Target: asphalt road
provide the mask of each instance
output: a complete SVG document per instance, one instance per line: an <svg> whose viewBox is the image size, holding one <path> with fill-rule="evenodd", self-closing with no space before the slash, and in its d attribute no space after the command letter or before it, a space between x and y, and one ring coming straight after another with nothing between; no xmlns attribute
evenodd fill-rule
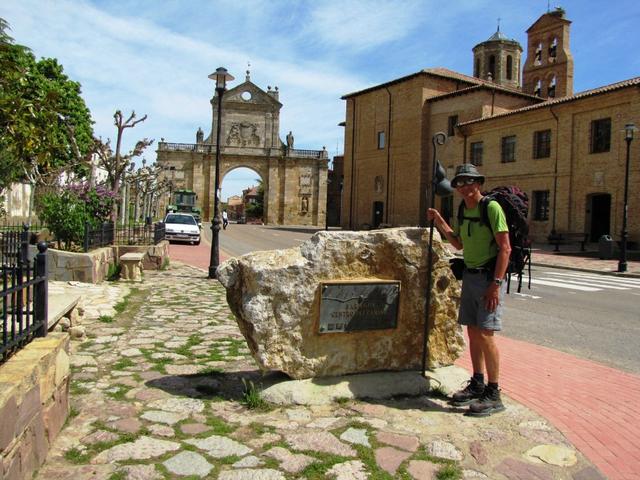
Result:
<svg viewBox="0 0 640 480"><path fill-rule="evenodd" d="M524 284L521 294L515 293L515 287L507 297L503 335L513 338L559 350L636 374L640 373L640 279L624 279L610 275L564 270L534 266L532 270L533 285L530 291ZM312 232L305 229L230 224L226 230L220 232L220 248L228 256L237 256L253 251L287 248L298 245L312 236ZM210 228L207 224L203 229L204 234L210 239Z"/></svg>

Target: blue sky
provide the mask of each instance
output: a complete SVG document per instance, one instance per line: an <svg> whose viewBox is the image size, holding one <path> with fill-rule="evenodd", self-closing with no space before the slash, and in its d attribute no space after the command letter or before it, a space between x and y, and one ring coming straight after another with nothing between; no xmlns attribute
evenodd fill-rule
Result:
<svg viewBox="0 0 640 480"><path fill-rule="evenodd" d="M9 22L14 40L31 48L37 57L57 57L70 77L82 84L83 94L95 121L95 133L104 138L114 138L113 114L116 109L149 115L147 121L126 132L125 145L130 148L138 138L147 137L174 142L193 142L199 126L209 135L213 82L206 77L219 66L224 66L237 78L230 86L242 81L249 61L252 81L261 88L278 85L283 106L281 113L281 137L291 130L295 134L296 148L321 149L324 145L332 156L343 151L343 128L336 125L344 119L345 105L340 96L430 67L444 67L471 75L472 71L472 47L494 34L499 17L502 33L519 41L526 50L526 30L547 8L547 0L370 1L358 0L277 1L209 0L103 0L1 0L0 16ZM550 4L564 7L571 22L571 48L575 61L574 90L578 92L640 75L640 0L567 0ZM230 173L222 185L224 198L253 183L258 174L238 170ZM145 156L152 162L156 157L152 147Z"/></svg>

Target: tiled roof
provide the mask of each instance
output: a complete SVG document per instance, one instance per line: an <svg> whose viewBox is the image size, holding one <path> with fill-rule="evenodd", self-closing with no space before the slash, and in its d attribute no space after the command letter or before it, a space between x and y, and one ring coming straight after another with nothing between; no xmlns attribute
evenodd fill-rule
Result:
<svg viewBox="0 0 640 480"><path fill-rule="evenodd" d="M582 92L571 96L551 99L542 102L535 105L528 106L507 112L488 117L484 117L466 122L460 123L459 126L463 126L503 117L509 116L533 110L570 102L585 98L607 93L621 89L636 86L640 86L640 77L635 77L630 79L604 86Z"/></svg>
<svg viewBox="0 0 640 480"><path fill-rule="evenodd" d="M347 99L362 94L377 90L385 87L403 82L422 75L428 75L446 78L465 82L474 85L483 84L485 83L493 85L493 83L488 81L466 75L441 67L424 69L409 75L365 89L344 95L340 98Z"/></svg>
<svg viewBox="0 0 640 480"><path fill-rule="evenodd" d="M526 98L536 102L544 101L543 99L534 95L528 94L516 89L490 83L485 83L480 85L476 85L436 96L429 99L426 101L432 102L470 93L481 90L495 90L507 94Z"/></svg>

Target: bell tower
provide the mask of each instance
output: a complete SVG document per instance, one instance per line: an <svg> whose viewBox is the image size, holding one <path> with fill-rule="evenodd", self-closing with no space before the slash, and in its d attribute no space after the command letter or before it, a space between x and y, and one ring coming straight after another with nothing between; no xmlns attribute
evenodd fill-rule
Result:
<svg viewBox="0 0 640 480"><path fill-rule="evenodd" d="M498 25L497 31L487 40L477 45L473 48L474 61L474 77L488 80L500 85L516 88L520 88L520 63L522 48L516 40L510 39L500 31L500 25Z"/></svg>
<svg viewBox="0 0 640 480"><path fill-rule="evenodd" d="M564 9L558 7L554 10L544 14L527 30L528 38L527 56L523 70L523 92L546 98L563 97L573 95L573 59L569 50L570 30L570 21L566 19Z"/></svg>

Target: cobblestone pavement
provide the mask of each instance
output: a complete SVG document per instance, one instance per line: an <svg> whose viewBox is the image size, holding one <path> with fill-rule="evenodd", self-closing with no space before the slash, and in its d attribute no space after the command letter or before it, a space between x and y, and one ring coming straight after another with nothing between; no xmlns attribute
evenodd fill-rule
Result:
<svg viewBox="0 0 640 480"><path fill-rule="evenodd" d="M594 467L553 427L534 412L505 397L507 411L484 419L468 418L438 395L398 398L382 402L342 401L323 406L262 406L251 385L259 390L262 380L225 301L224 289L199 269L175 263L167 271L145 273L143 284L108 283L97 286L74 284L55 287L83 293L84 321L89 338L72 342L71 418L53 445L47 461L37 474L39 480L70 479L130 479L205 478L231 480L266 479L452 479L563 479L582 480L602 478Z"/></svg>

